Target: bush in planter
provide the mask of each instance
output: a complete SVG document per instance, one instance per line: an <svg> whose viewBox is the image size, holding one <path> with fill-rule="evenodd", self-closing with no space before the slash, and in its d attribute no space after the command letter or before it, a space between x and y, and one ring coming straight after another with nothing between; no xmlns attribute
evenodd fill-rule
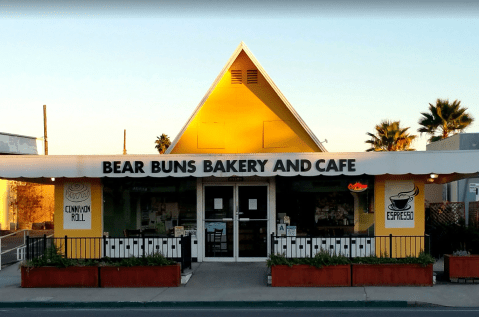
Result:
<svg viewBox="0 0 479 317"><path fill-rule="evenodd" d="M377 256L363 257L353 258L350 263L357 264L417 264L423 267L425 267L431 264L435 263L435 259L430 255L422 251L418 257L394 258L390 258L386 256L376 257Z"/></svg>
<svg viewBox="0 0 479 317"><path fill-rule="evenodd" d="M267 266L270 268L276 265L286 265L290 267L294 265L308 265L313 267L320 268L324 266L339 265L346 265L351 263L349 259L342 255L331 254L327 251L322 249L312 258L288 258L283 254L271 254L267 261Z"/></svg>
<svg viewBox="0 0 479 317"><path fill-rule="evenodd" d="M107 257L103 258L99 264L100 266L105 267L113 266L116 267L123 267L146 266L165 266L174 265L178 262L165 258L161 253L157 252L156 253L142 257L132 257L121 259L112 259Z"/></svg>
<svg viewBox="0 0 479 317"><path fill-rule="evenodd" d="M431 255L421 252L418 257L409 257L396 259L383 257L374 257L354 258L352 261L352 286L382 286L380 285L397 286L413 285L418 286L433 286L433 264L435 260Z"/></svg>
<svg viewBox="0 0 479 317"><path fill-rule="evenodd" d="M351 282L351 272L349 259L341 255L332 255L326 251L322 250L312 258L287 258L283 255L276 255L272 254L267 261L267 266L271 268L272 282L272 286L297 286L301 287L308 286L350 286Z"/></svg>
<svg viewBox="0 0 479 317"><path fill-rule="evenodd" d="M455 251L452 255L446 254L444 256L444 271L448 279L458 279L456 278L470 279L474 278L475 279L479 278L479 255L471 255L468 251L462 250L464 251Z"/></svg>
<svg viewBox="0 0 479 317"><path fill-rule="evenodd" d="M181 269L179 264L171 260L167 259L160 253L138 258L132 257L126 259L116 260L106 258L100 263L101 287L176 287L181 285Z"/></svg>
<svg viewBox="0 0 479 317"><path fill-rule="evenodd" d="M42 256L29 260L20 263L21 267L29 268L40 267L51 267L64 268L74 266L82 267L89 266L97 266L99 262L98 260L90 259L69 259L64 256L61 252L59 247L54 245L47 248Z"/></svg>
<svg viewBox="0 0 479 317"><path fill-rule="evenodd" d="M325 251L321 251L313 258L287 258L283 255L270 255L267 264L272 269L272 286L330 286L373 285L432 285L433 274L432 269L432 265L435 261L433 257L428 254L422 252L418 257L410 257L399 259L384 257L367 257L350 259L341 255L332 255ZM329 269L330 268L339 268L344 266L348 268L341 273L324 270L320 280L315 280L314 275L321 275L319 268ZM350 263L354 264L351 277ZM306 271L303 273L299 272L302 270Z"/></svg>
<svg viewBox="0 0 479 317"><path fill-rule="evenodd" d="M44 256L20 263L21 273L21 287L98 287L98 261L92 260L74 260L65 258L57 247L54 246L45 250Z"/></svg>
<svg viewBox="0 0 479 317"><path fill-rule="evenodd" d="M173 261L167 259L159 253L139 258L132 257L124 259L116 259L104 258L100 260L92 259L68 259L60 252L60 248L53 246L45 251L43 256L21 263L22 277L22 287L100 287L99 282L101 279L101 286L122 287L169 286L180 286L181 278L180 266Z"/></svg>

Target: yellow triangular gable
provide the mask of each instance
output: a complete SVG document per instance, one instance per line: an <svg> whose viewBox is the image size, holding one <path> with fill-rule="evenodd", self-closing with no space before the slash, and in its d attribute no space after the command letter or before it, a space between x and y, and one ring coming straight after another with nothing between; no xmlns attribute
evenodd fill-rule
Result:
<svg viewBox="0 0 479 317"><path fill-rule="evenodd" d="M238 47L186 124L175 139L166 153L177 154L212 153L266 153L289 152L326 152L326 150L299 116L273 82L243 42Z"/></svg>

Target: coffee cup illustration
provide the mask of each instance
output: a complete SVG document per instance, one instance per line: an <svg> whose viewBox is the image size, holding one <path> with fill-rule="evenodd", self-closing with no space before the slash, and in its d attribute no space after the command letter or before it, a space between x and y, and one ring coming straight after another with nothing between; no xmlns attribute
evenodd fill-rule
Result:
<svg viewBox="0 0 479 317"><path fill-rule="evenodd" d="M402 210L408 207L408 203L412 201L413 197L408 196L404 196L397 195L389 197L389 198L392 204L392 205L395 209Z"/></svg>
<svg viewBox="0 0 479 317"><path fill-rule="evenodd" d="M401 192L396 195L388 197L390 198L391 204L388 209L395 210L406 210L410 208L409 203L410 202L412 201L414 197L418 195L419 191L419 189L415 186L413 190L405 192Z"/></svg>

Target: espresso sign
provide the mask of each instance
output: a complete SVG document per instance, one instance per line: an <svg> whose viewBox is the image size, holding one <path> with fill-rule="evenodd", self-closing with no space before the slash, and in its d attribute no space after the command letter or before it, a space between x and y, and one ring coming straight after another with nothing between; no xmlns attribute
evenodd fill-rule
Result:
<svg viewBox="0 0 479 317"><path fill-rule="evenodd" d="M419 190L415 185L413 181L386 181L385 186L385 228L414 228L415 224L415 198L418 194Z"/></svg>
<svg viewBox="0 0 479 317"><path fill-rule="evenodd" d="M64 183L63 210L63 229L91 229L91 185L88 183Z"/></svg>

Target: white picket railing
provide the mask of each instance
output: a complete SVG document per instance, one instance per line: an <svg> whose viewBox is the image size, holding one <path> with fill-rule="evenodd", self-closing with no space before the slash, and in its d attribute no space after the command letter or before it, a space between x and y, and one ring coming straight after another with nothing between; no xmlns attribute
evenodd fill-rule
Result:
<svg viewBox="0 0 479 317"><path fill-rule="evenodd" d="M2 255L10 252L14 250L17 250L17 261L18 259L18 249L21 248L25 248L27 231L30 231L27 229L23 229L4 236L1 236L0 239L0 269L1 271L2 261ZM22 232L23 232L23 244L20 245L5 251L2 251L2 239L16 235Z"/></svg>

